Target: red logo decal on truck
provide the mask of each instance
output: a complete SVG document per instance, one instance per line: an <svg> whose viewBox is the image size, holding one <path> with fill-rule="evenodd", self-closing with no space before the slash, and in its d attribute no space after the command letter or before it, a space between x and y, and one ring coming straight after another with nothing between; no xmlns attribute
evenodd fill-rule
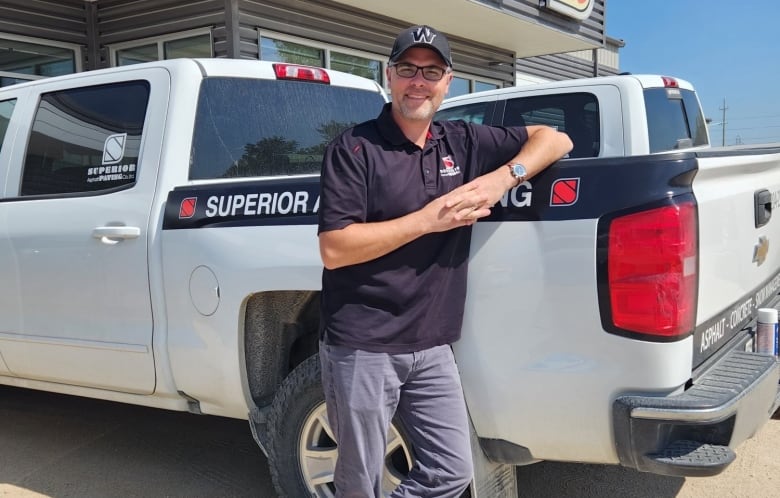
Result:
<svg viewBox="0 0 780 498"><path fill-rule="evenodd" d="M196 207L197 197L191 197L183 199L180 206L179 217L180 219L185 218L191 218L194 216Z"/></svg>
<svg viewBox="0 0 780 498"><path fill-rule="evenodd" d="M578 198L579 184L580 178L564 178L555 181L552 186L550 204L552 206L569 206L574 204Z"/></svg>

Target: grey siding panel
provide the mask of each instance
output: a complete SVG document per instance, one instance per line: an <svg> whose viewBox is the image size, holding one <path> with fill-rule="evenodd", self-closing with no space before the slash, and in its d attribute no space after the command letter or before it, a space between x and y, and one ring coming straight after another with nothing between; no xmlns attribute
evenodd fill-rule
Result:
<svg viewBox="0 0 780 498"><path fill-rule="evenodd" d="M4 0L0 5L0 31L13 34L59 41L83 45L87 44L85 4L83 0Z"/></svg>
<svg viewBox="0 0 780 498"><path fill-rule="evenodd" d="M539 0L475 0L481 3L488 5L519 17L527 18L542 25L551 27L594 42L600 45L604 45L605 37L605 0L596 0L590 17L585 22L580 22L539 7Z"/></svg>
<svg viewBox="0 0 780 498"><path fill-rule="evenodd" d="M258 34L256 29L250 26L241 25L238 30L238 55L231 55L230 50L234 48L228 41L226 27L215 28L212 33L214 44L214 53L215 57L224 58L232 57L236 58L257 60L259 57Z"/></svg>
<svg viewBox="0 0 780 498"><path fill-rule="evenodd" d="M243 28L250 27L312 39L329 44L388 56L396 34L407 26L399 21L325 0L318 1L304 0L293 2L278 0L239 0L242 31L241 40L246 41ZM462 71L488 78L501 80L506 84L512 84L514 76L513 65L514 61L512 52L449 36L456 71Z"/></svg>
<svg viewBox="0 0 780 498"><path fill-rule="evenodd" d="M593 62L570 56L560 55L541 56L522 59L517 59L517 69L524 73L554 80L563 80L575 78L590 77L594 76L593 71ZM599 75L606 75L617 74L619 70L603 65L599 65Z"/></svg>
<svg viewBox="0 0 780 498"><path fill-rule="evenodd" d="M129 2L125 0L100 0L97 11L99 35L104 45L130 40L156 36L203 27L212 27L225 24L225 2L217 0L195 0L183 3L179 0L138 0Z"/></svg>
<svg viewBox="0 0 780 498"><path fill-rule="evenodd" d="M186 2L179 0L101 0L97 2L96 17L96 36L100 41L99 51L101 55L99 64L87 69L109 66L107 47L112 44L128 41L159 36L200 28L209 28L213 31L220 29L220 48L224 49L230 45L230 33L224 29L226 10L231 0L193 0Z"/></svg>

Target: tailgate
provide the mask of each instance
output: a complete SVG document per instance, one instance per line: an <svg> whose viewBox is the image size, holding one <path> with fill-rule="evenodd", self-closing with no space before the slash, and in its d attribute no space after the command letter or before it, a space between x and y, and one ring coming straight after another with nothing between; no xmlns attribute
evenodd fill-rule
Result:
<svg viewBox="0 0 780 498"><path fill-rule="evenodd" d="M774 305L780 284L780 211L780 184L780 147L768 148L757 147L741 149L715 149L697 153L698 172L693 182L693 191L698 202L699 218L699 291L697 311L697 323L694 339L693 366L697 367L748 326L755 318L759 307Z"/></svg>

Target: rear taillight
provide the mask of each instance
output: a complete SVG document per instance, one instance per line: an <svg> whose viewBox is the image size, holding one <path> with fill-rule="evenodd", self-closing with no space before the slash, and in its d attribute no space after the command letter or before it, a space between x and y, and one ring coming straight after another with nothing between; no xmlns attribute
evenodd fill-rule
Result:
<svg viewBox="0 0 780 498"><path fill-rule="evenodd" d="M290 64L273 64L274 71L278 79L301 80L330 84L330 79L328 74L324 69L313 67Z"/></svg>
<svg viewBox="0 0 780 498"><path fill-rule="evenodd" d="M691 334L695 324L698 277L698 261L697 207L694 201L679 203L630 214L613 219L609 227L607 255L607 278L611 326L619 334L655 336L655 340L674 340Z"/></svg>

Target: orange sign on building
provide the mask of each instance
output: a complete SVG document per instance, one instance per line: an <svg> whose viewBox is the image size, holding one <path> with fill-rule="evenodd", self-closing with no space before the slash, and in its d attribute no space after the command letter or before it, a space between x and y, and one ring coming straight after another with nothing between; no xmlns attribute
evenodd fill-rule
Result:
<svg viewBox="0 0 780 498"><path fill-rule="evenodd" d="M561 14L581 21L587 19L593 10L594 0L546 0L545 7Z"/></svg>

